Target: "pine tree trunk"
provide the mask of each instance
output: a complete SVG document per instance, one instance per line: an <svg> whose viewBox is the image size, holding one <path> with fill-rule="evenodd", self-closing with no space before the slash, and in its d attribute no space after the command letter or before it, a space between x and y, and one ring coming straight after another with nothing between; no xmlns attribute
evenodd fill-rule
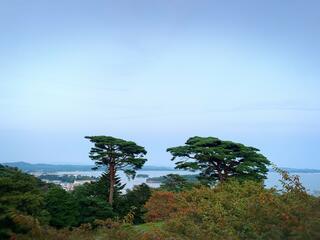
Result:
<svg viewBox="0 0 320 240"><path fill-rule="evenodd" d="M115 168L114 163L110 163L109 166L109 175L110 179L108 180L110 180L109 193L109 199L108 201L111 206L112 206L113 202L114 189L115 179L114 181L115 177Z"/></svg>
<svg viewBox="0 0 320 240"><path fill-rule="evenodd" d="M224 180L224 178L221 171L218 171L218 177L220 182L223 182Z"/></svg>
<svg viewBox="0 0 320 240"><path fill-rule="evenodd" d="M224 180L223 174L222 173L221 164L219 163L218 162L217 167L218 177L220 182L223 182Z"/></svg>

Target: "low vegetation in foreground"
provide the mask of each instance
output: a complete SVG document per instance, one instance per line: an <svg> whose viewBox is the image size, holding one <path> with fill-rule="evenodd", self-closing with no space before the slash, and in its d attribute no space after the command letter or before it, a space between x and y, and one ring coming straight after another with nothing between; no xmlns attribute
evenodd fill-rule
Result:
<svg viewBox="0 0 320 240"><path fill-rule="evenodd" d="M320 198L308 194L297 176L290 176L286 171L273 167L282 177L282 190L266 189L263 183L269 162L257 149L228 141L222 141L216 138L191 138L182 146L168 149L179 168L198 170L200 174L197 181L190 181L182 176L171 174L164 178L160 188L150 189L145 183L123 193L123 185L116 173L121 169L134 178L135 170L141 167L145 161L146 150L134 143L110 137L88 137L95 144L90 153L91 158L98 162L97 166L104 166L108 170L96 181L79 186L69 193L56 185L44 183L39 179L13 168L0 165L0 239L25 240L33 239L46 240L109 240L126 239L159 240L166 239L175 240L240 239L320 239Z"/></svg>

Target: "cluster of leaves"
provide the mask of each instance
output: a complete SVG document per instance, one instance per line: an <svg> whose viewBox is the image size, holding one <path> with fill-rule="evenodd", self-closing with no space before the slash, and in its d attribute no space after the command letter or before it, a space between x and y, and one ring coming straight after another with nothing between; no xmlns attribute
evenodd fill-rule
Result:
<svg viewBox="0 0 320 240"><path fill-rule="evenodd" d="M130 223L138 224L144 222L145 204L151 196L151 189L145 184L136 186L131 190L127 190L126 194L120 194L124 186L121 184L120 179L116 176L115 192L114 196L115 202L113 206L109 205L108 200L108 190L109 178L108 174L104 174L97 182L87 183L81 186L79 186L72 192L67 192L60 188L54 188L47 193L46 206L51 216L50 225L60 228L74 226L78 226L85 223L92 223L96 220L102 220L110 218L116 218L120 219L125 218L131 218Z"/></svg>
<svg viewBox="0 0 320 240"><path fill-rule="evenodd" d="M145 207L147 210L146 216L146 220L150 222L155 221L161 221L169 219L171 217L172 213L176 212L177 195L172 192L155 191L149 200L146 204Z"/></svg>
<svg viewBox="0 0 320 240"><path fill-rule="evenodd" d="M193 187L199 184L196 180L195 182L196 176L190 175L193 177L187 178L185 178L187 177L176 174L169 174L163 177L163 179L162 184L161 182L160 188L166 191L177 192L179 192L189 190Z"/></svg>
<svg viewBox="0 0 320 240"><path fill-rule="evenodd" d="M113 205L114 199L115 183L117 171L122 171L126 174L128 178L134 178L136 174L136 170L141 169L141 168L147 160L145 156L147 152L143 147L138 145L134 142L121 139L110 136L88 136L84 138L88 138L95 146L91 148L89 156L95 163L96 167L93 169L97 169L100 167L106 167L106 172L109 176L109 184L108 188L109 194L108 201L110 205Z"/></svg>
<svg viewBox="0 0 320 240"><path fill-rule="evenodd" d="M88 183L78 187L72 192L68 192L57 186L49 190L45 196L45 209L49 212L50 216L49 224L57 228L74 227L86 223L91 223L98 219L105 219L114 217L116 215L107 201L107 196L108 192L106 186L108 183L108 176L104 175L96 182ZM118 179L117 189L120 191L123 186L120 184Z"/></svg>
<svg viewBox="0 0 320 240"><path fill-rule="evenodd" d="M110 163L115 165L119 169L123 170L129 177L134 177L136 172L135 171L141 168L147 160L144 156L147 153L144 147L138 145L134 142L121 139L110 136L88 136L84 138L91 140L90 141L95 144L90 151L90 157L95 163L97 168L96 169L102 166L106 166L108 167Z"/></svg>
<svg viewBox="0 0 320 240"><path fill-rule="evenodd" d="M99 192L96 184L86 184L77 187L73 192L72 195L77 202L78 206L78 224L91 223L98 219L102 219L111 218L115 216L115 214L111 206L107 202L106 198L103 193Z"/></svg>
<svg viewBox="0 0 320 240"><path fill-rule="evenodd" d="M7 239L14 234L27 234L32 229L38 229L27 227L30 225L38 224L43 231L44 226L51 226L60 229L75 227L89 223L91 224L98 220L103 220L111 218L116 219L124 218L132 215L131 220L132 223L143 223L145 211L144 205L151 195L151 189L145 184L136 187L125 194L120 194L124 186L120 181L120 178L115 177L115 192L114 196L117 204L112 207L108 204L108 190L109 178L108 174L102 175L97 182L88 183L77 187L73 192L67 192L60 187L53 184L46 184L34 176L24 173L16 169L0 165L0 239Z"/></svg>
<svg viewBox="0 0 320 240"><path fill-rule="evenodd" d="M296 176L291 177L286 172L282 172L283 178L284 190L278 191L275 189L267 189L260 183L256 181L240 181L230 180L219 184L213 188L204 187L200 188L193 188L192 190L178 193L171 193L170 198L173 201L168 202L167 192L156 192L146 204L148 211L147 216L149 216L148 220L153 221L165 220L164 229L173 235L177 235L184 239L288 239L320 239L320 199L307 194ZM167 217L160 214L166 211ZM151 207L156 203L158 207Z"/></svg>
<svg viewBox="0 0 320 240"><path fill-rule="evenodd" d="M45 193L50 187L50 185L44 183L40 180L30 175L23 173L17 169L0 165L0 193L1 191L0 200L0 239L6 239L14 232L24 232L25 230L21 226L14 223L13 218L16 214L28 215L38 219L43 223L47 223L49 219L49 213L45 209L45 200L44 202Z"/></svg>
<svg viewBox="0 0 320 240"><path fill-rule="evenodd" d="M230 141L224 141L214 137L199 137L198 136L189 138L183 146L169 148L166 150L172 154L172 160L178 160L176 163L176 168L188 170L199 170L201 179L214 183L218 181L222 182L232 177L244 180L264 180L268 171L267 166L271 164L268 159L259 152L259 149Z"/></svg>
<svg viewBox="0 0 320 240"><path fill-rule="evenodd" d="M120 218L127 216L129 213L132 214L132 222L130 223L136 224L140 224L145 222L144 216L145 217L146 210L144 206L151 196L151 191L150 187L146 184L143 184L136 186L131 190L127 190L126 193L121 196L114 206L114 212L115 210Z"/></svg>

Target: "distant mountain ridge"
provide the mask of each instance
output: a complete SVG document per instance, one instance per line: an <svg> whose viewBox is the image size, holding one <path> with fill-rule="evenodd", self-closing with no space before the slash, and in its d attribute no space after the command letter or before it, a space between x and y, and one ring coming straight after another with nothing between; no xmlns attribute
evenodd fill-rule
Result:
<svg viewBox="0 0 320 240"><path fill-rule="evenodd" d="M33 164L25 162L12 162L8 163L0 163L0 164L18 168L23 171L28 172L58 172L65 171L63 172L84 171L92 171L93 166L95 165L83 165L61 164L43 164L39 163L37 164ZM170 167L145 165L141 170L144 171L173 171L177 169ZM308 169L288 168L280 168L287 171L291 173L320 173L320 169ZM270 168L270 172L274 172L274 170ZM103 168L100 169L103 170Z"/></svg>
<svg viewBox="0 0 320 240"><path fill-rule="evenodd" d="M83 165L61 164L43 164L39 163L37 164L33 164L25 162L10 162L8 163L0 163L0 164L12 167L15 167L23 171L28 172L57 172L64 171L68 172L77 171L92 171L93 166L95 165ZM156 166L147 166L149 165L145 166L140 170L147 171L173 171L174 169L175 168ZM103 170L103 168L100 169Z"/></svg>
<svg viewBox="0 0 320 240"><path fill-rule="evenodd" d="M320 169L304 169L294 168L290 168L280 167L281 169L286 171L290 173L320 173ZM272 169L269 169L270 172L276 172Z"/></svg>

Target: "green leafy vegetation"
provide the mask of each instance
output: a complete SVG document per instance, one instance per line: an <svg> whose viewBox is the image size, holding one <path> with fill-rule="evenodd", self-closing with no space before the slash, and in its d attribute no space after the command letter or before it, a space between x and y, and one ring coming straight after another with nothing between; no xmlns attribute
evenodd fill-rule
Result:
<svg viewBox="0 0 320 240"><path fill-rule="evenodd" d="M14 216L19 215L31 216L44 223L48 222L48 217L49 213L45 210L45 191L46 193L51 186L44 183L40 180L28 174L23 173L15 168L6 167L0 164L0 235L0 239L6 239L14 232L25 232L24 226L20 226L13 221Z"/></svg>
<svg viewBox="0 0 320 240"><path fill-rule="evenodd" d="M124 192L124 186L117 174L117 170L122 170L132 177L135 173L146 161L144 148L131 142L109 137L89 137L95 145L90 155L98 166L105 166L107 171L95 181L79 186L69 192L54 184L48 184L33 176L22 172L15 168L0 165L0 239L73 240L114 239L169 240L246 239L311 239L320 239L320 197L309 195L300 182L299 177L273 166L274 170L282 176L282 189L269 189L265 187L263 181L269 161L254 148L214 138L190 138L185 146L169 149L175 158L183 158L176 163L178 168L195 169L200 171L201 179L194 175L182 176L175 174L170 174L161 178L161 187L152 190L147 184L142 184ZM110 192L113 200L110 203Z"/></svg>
<svg viewBox="0 0 320 240"><path fill-rule="evenodd" d="M145 184L140 184L142 185L135 186L132 190L128 190L125 192L127 193L122 195L117 204L115 207L116 210L120 216L124 217L131 213L132 216L131 223L138 224L146 222L144 221L146 210L144 206L151 196L151 190L149 186Z"/></svg>
<svg viewBox="0 0 320 240"><path fill-rule="evenodd" d="M260 154L258 149L252 147L248 147L242 144L229 141L223 141L217 138L211 137L193 137L188 139L184 146L175 147L166 149L173 155L172 160L180 159L176 163L176 168L188 170L200 170L200 177L205 180L213 182L224 181L231 177L236 177L237 179L250 180L264 180L268 171L267 167L270 163L267 158Z"/></svg>
<svg viewBox="0 0 320 240"><path fill-rule="evenodd" d="M319 239L320 235L320 215L319 198L308 195L305 191L301 189L299 181L289 178L283 182L287 187L285 191L280 192L273 189L265 189L263 185L254 181L247 181L241 182L233 180L221 183L213 189L207 188L196 189L176 195L176 200L173 204L175 211L171 212L170 219L166 222L165 229L170 232L177 234L177 233L185 239L296 239Z"/></svg>
<svg viewBox="0 0 320 240"><path fill-rule="evenodd" d="M183 175L181 176L177 174L167 174L169 175L163 177L162 184L161 182L160 188L167 191L178 192L185 191L190 189L200 183L198 180L198 175Z"/></svg>
<svg viewBox="0 0 320 240"><path fill-rule="evenodd" d="M106 198L104 194L99 191L99 184L93 183L88 183L81 186L76 187L72 194L77 203L78 207L78 224L92 223L96 220L101 220L115 217L115 214L111 206L106 202Z"/></svg>
<svg viewBox="0 0 320 240"><path fill-rule="evenodd" d="M120 170L124 172L129 177L135 177L136 170L141 169L144 164L147 160L144 157L147 153L144 147L140 146L133 142L120 139L109 136L89 136L85 138L90 140L94 145L90 152L90 157L95 163L98 168L102 166L106 167L109 178L109 197L108 201L111 206L113 204L115 180L116 172Z"/></svg>
<svg viewBox="0 0 320 240"><path fill-rule="evenodd" d="M49 212L50 216L50 225L59 228L65 227L76 226L78 222L78 208L76 199L68 192L59 187L56 187L49 190L45 196L45 209Z"/></svg>

